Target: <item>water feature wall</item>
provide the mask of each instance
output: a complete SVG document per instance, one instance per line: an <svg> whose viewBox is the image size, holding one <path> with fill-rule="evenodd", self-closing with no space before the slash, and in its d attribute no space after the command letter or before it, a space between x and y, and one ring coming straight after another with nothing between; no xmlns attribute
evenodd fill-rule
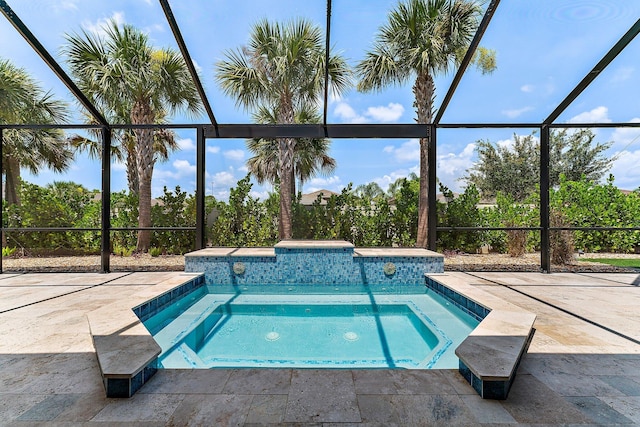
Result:
<svg viewBox="0 0 640 427"><path fill-rule="evenodd" d="M444 269L444 255L423 249L411 248L355 248L353 244L343 241L284 240L271 248L209 248L193 252L185 255L185 272L204 272L206 285L325 285L329 284L350 285L425 285L425 273L442 273Z"/></svg>

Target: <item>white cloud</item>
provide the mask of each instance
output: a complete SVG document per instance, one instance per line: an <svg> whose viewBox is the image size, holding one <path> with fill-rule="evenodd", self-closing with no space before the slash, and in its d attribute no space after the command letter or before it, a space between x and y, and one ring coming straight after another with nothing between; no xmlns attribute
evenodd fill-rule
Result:
<svg viewBox="0 0 640 427"><path fill-rule="evenodd" d="M77 7L78 0L62 0L55 3L52 5L54 9L59 10L71 10L73 11L78 10L78 5Z"/></svg>
<svg viewBox="0 0 640 427"><path fill-rule="evenodd" d="M339 101L334 109L334 113L343 121L347 123L353 124L362 123L366 123L367 119L360 115L358 115L352 107L346 103Z"/></svg>
<svg viewBox="0 0 640 427"><path fill-rule="evenodd" d="M210 153L216 154L220 152L220 147L218 146L210 146L206 148L206 151Z"/></svg>
<svg viewBox="0 0 640 427"><path fill-rule="evenodd" d="M515 142L514 139L507 139L503 140L498 140L496 143L497 146L509 149L513 146Z"/></svg>
<svg viewBox="0 0 640 427"><path fill-rule="evenodd" d="M616 153L617 159L613 164L610 173L614 175L616 185L620 188L632 190L640 187L640 170L637 166L640 162L640 150L629 151L626 150Z"/></svg>
<svg viewBox="0 0 640 427"><path fill-rule="evenodd" d="M232 187L236 185L237 180L232 172L228 171L222 171L214 174L210 179L211 182L206 183L210 188L227 190Z"/></svg>
<svg viewBox="0 0 640 427"><path fill-rule="evenodd" d="M184 139L181 139L177 141L177 143L180 149L184 151L193 151L196 149L196 145L192 139L188 138Z"/></svg>
<svg viewBox="0 0 640 427"><path fill-rule="evenodd" d="M320 190L325 189L336 192L340 192L344 187L340 177L336 175L326 178L314 178L305 184L304 192L306 193Z"/></svg>
<svg viewBox="0 0 640 427"><path fill-rule="evenodd" d="M250 196L254 198L257 198L261 200L264 200L268 199L269 195L269 191L259 191L251 190L250 192Z"/></svg>
<svg viewBox="0 0 640 427"><path fill-rule="evenodd" d="M147 34L156 33L161 33L165 31L165 27L163 25L159 24L153 24L153 25L145 27L144 26L143 32Z"/></svg>
<svg viewBox="0 0 640 427"><path fill-rule="evenodd" d="M378 106L368 107L364 113L360 114L353 109L346 101L338 101L333 112L344 122L353 124L377 122L378 123L390 123L397 122L404 112L404 107L400 104L391 102L386 106Z"/></svg>
<svg viewBox="0 0 640 427"><path fill-rule="evenodd" d="M237 168L238 171L243 173L244 174L248 173L249 170L246 164Z"/></svg>
<svg viewBox="0 0 640 427"><path fill-rule="evenodd" d="M529 106L518 109L504 110L502 110L502 114L503 114L510 118L514 118L518 117L526 112L533 110L533 107Z"/></svg>
<svg viewBox="0 0 640 427"><path fill-rule="evenodd" d="M616 128L613 132L610 139L614 142L614 146L621 147L622 151L623 150L627 149L630 144L634 144L640 143L640 128ZM640 118L633 118L629 121L635 123L640 122Z"/></svg>
<svg viewBox="0 0 640 427"><path fill-rule="evenodd" d="M471 143L466 145L462 152L458 153L449 153L438 156L437 165L437 169L438 175L441 181L443 180L443 176L447 176L457 178L465 174L467 169L473 165L472 159L474 155L476 144Z"/></svg>
<svg viewBox="0 0 640 427"><path fill-rule="evenodd" d="M526 84L520 87L521 92L530 93L534 91L534 86L530 84Z"/></svg>
<svg viewBox="0 0 640 427"><path fill-rule="evenodd" d="M516 141L512 138L509 139L499 140L494 143L499 147L500 147L508 149L512 149ZM539 141L539 137L535 135L528 134L524 135L517 135L522 138L532 136L533 142L537 142Z"/></svg>
<svg viewBox="0 0 640 427"><path fill-rule="evenodd" d="M86 31L94 33L102 37L105 35L105 28L110 20L114 20L119 26L125 23L125 16L124 12L114 12L110 18L104 18L100 19L93 23L88 21L84 21L81 25Z"/></svg>
<svg viewBox="0 0 640 427"><path fill-rule="evenodd" d="M384 152L392 154L394 158L397 162L403 163L408 162L414 162L419 161L419 150L420 148L418 139L411 139L401 144L399 147L391 146L386 146L383 150Z"/></svg>
<svg viewBox="0 0 640 427"><path fill-rule="evenodd" d="M228 159L230 160L237 161L242 161L244 158L245 154L244 150L238 149L234 149L236 150L228 150L223 152L223 156Z"/></svg>
<svg viewBox="0 0 640 427"><path fill-rule="evenodd" d="M188 162L190 161L184 160L176 160L172 163L178 174L179 173L181 177L182 176L188 175L197 173L196 172L196 165L193 165Z"/></svg>
<svg viewBox="0 0 640 427"><path fill-rule="evenodd" d="M588 111L584 112L577 115L573 117L566 122L570 123L608 123L612 121L608 117L608 108L604 106L600 106Z"/></svg>
<svg viewBox="0 0 640 427"><path fill-rule="evenodd" d="M419 164L409 169L401 169L393 171L392 172L381 177L375 177L372 181L378 184L384 191L388 190L390 184L394 182L400 178L405 178L412 172L419 173Z"/></svg>
<svg viewBox="0 0 640 427"><path fill-rule="evenodd" d="M189 161L179 159L172 162L173 170L162 169L158 168L154 174L154 178L160 179L160 182L164 182L169 179L174 180L180 179L184 177L191 177L195 176L196 172L196 165L189 164Z"/></svg>
<svg viewBox="0 0 640 427"><path fill-rule="evenodd" d="M386 106L369 107L366 112L365 115L373 120L377 122L388 123L396 122L401 117L404 112L404 107L400 104L391 102Z"/></svg>

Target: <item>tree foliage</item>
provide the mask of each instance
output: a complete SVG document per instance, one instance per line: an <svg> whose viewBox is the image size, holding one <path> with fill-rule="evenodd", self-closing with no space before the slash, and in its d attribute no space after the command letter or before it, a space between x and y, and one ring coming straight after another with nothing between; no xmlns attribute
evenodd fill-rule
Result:
<svg viewBox="0 0 640 427"><path fill-rule="evenodd" d="M519 203L532 194L539 183L540 147L539 140L534 133L524 136L514 135L513 145L497 144L484 139L476 142L477 161L464 178L467 182L476 185L484 198L495 197L499 191L509 195ZM588 181L597 182L610 169L615 158L608 157L603 153L611 146L611 142L604 143L594 142L595 134L589 129L569 130L550 131L550 162L549 166L550 186L557 187L560 183L560 176L564 175L569 181L579 181L584 176Z"/></svg>
<svg viewBox="0 0 640 427"><path fill-rule="evenodd" d="M4 199L11 204L19 204L21 192L19 188L21 168L27 168L35 175L44 167L60 172L66 170L73 160L73 152L65 140L63 131L59 129L8 129L3 131L2 150L2 172L6 177ZM26 70L14 66L10 61L0 59L0 124L64 124L68 118L67 105L63 101L55 99L50 92L45 92Z"/></svg>
<svg viewBox="0 0 640 427"><path fill-rule="evenodd" d="M182 55L173 49L158 49L151 46L148 35L131 25L120 26L114 19L103 27L104 36L85 31L66 36L67 42L63 49L72 74L79 87L98 108L112 116L132 124L153 124L174 112L182 110L196 116L201 110L201 102ZM130 167L135 157L138 200L138 227L151 227L151 184L154 166L158 158L158 152L156 144L157 134L153 129L139 127L132 130L135 140L133 147L128 146L127 162ZM137 251L144 252L149 250L151 236L149 230L138 231ZM123 143L130 143L134 140L123 139Z"/></svg>
<svg viewBox="0 0 640 427"><path fill-rule="evenodd" d="M461 62L478 27L482 13L481 3L474 0L402 0L389 12L386 23L380 27L372 48L356 66L356 73L359 78L358 91L379 91L388 86L401 85L413 78L414 106L416 110L416 121L421 124L431 124L434 112L435 86L434 77L447 73ZM428 189L428 138L420 138L420 189L418 194L417 237L417 247L427 247ZM477 67L484 73L491 73L495 68L495 52L487 49L477 51L474 59Z"/></svg>
<svg viewBox="0 0 640 427"><path fill-rule="evenodd" d="M299 19L282 24L262 20L255 25L251 32L247 46L226 53L226 59L217 63L216 77L226 95L234 97L238 105L257 113L266 111L273 115L277 124L294 124L299 112L318 101L324 90L324 77L326 69L331 91L338 95L349 86L351 73L345 59L341 56L330 52L326 55L320 27L304 19ZM278 138L277 162L280 193L279 228L279 238L286 239L292 237L292 201L296 138Z"/></svg>
<svg viewBox="0 0 640 427"><path fill-rule="evenodd" d="M440 190L444 197L444 202L437 202L438 214L438 226L453 227L472 227L481 226L484 222L482 213L478 207L480 196L479 192L474 185L467 186L463 194L456 197L452 191L440 183ZM438 234L438 247L447 249L460 250L467 252L475 252L484 242L485 232L458 231L454 230L452 231L443 231Z"/></svg>
<svg viewBox="0 0 640 427"><path fill-rule="evenodd" d="M293 237L301 239L345 239L359 246L406 247L416 245L419 180L404 178L395 183L393 196L373 196L352 190L350 185L328 199L318 198L310 207L295 200L293 206ZM559 186L549 192L553 227L640 227L640 192L625 193L616 188L612 177L603 185L585 179L570 182L561 174ZM21 186L23 205L4 205L3 226L12 228L33 227L55 227L100 228L101 206L98 190L90 190L71 182L56 182L46 186L25 183ZM227 201L217 201L210 196L206 198L205 215L211 218L206 230L209 243L214 246L271 246L277 242L278 194L274 193L262 201L251 195L252 184L248 175L238 182ZM507 194L498 193L495 206L479 207L479 191L471 184L462 194L456 195L441 185L445 202L438 202L438 225L446 227L513 227L536 228L540 226L540 202L536 192L520 203ZM492 250L517 256L540 248L540 232L536 230L455 230L439 232L437 249L473 252L487 244ZM574 248L590 251L632 252L640 246L640 231L552 231L552 253L555 262L566 262L572 259L571 241ZM45 232L7 232L9 247L24 248L27 253L51 252L96 253L100 250L100 231L70 231ZM195 197L177 187L172 191L165 189L152 209L153 227L191 227L196 224ZM151 246L166 254L180 254L193 250L195 234L192 230L167 231L157 230L152 233ZM122 191L111 194L111 225L115 228L131 228L137 225L137 195ZM112 238L113 252L130 254L135 249L137 237L135 231L113 231Z"/></svg>
<svg viewBox="0 0 640 427"><path fill-rule="evenodd" d="M295 178L299 180L301 188L306 181L319 174L329 176L336 168L336 160L328 154L330 149L330 140L326 138L297 138L294 149L294 157L291 174L291 181L292 198L296 195L295 186ZM246 141L246 147L255 155L247 160L247 165L252 176L261 184L266 181L274 185L280 183L279 147L277 139L255 138ZM295 123L304 124L318 124L322 122L322 118L315 107L303 105L300 110L296 112ZM277 118L275 112L261 106L253 116L255 123L277 124Z"/></svg>

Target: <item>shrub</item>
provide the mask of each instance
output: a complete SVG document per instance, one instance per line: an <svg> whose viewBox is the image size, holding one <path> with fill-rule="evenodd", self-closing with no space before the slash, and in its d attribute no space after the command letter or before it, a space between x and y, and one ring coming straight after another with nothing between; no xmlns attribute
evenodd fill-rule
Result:
<svg viewBox="0 0 640 427"><path fill-rule="evenodd" d="M557 230L550 232L550 247L551 263L558 265L565 265L573 263L574 243L572 232L569 230ZM565 214L561 211L557 209L552 209L550 213L550 227L566 227L570 226Z"/></svg>
<svg viewBox="0 0 640 427"><path fill-rule="evenodd" d="M121 256L124 257L128 257L132 255L135 250L135 247L125 247L114 244L113 254Z"/></svg>
<svg viewBox="0 0 640 427"><path fill-rule="evenodd" d="M157 257L163 254L162 248L156 247L151 247L149 250L149 254L153 257Z"/></svg>
<svg viewBox="0 0 640 427"><path fill-rule="evenodd" d="M496 207L491 209L487 214L488 220L488 225L498 227L534 227L538 225L539 221L539 202L533 197L522 203L516 203L511 196L498 193L496 200ZM535 247L536 242L539 238L539 234L525 230L508 230L505 232L495 232L489 235L489 241L493 248L506 248L506 252L513 257L519 257Z"/></svg>
<svg viewBox="0 0 640 427"><path fill-rule="evenodd" d="M480 195L475 185L471 184L465 188L464 193L456 197L450 189L440 183L440 189L447 203L437 203L438 215L438 225L452 227L477 227L483 225L483 218L478 206L480 199ZM447 231L438 234L438 245L441 249L448 250L461 250L467 252L476 252L483 244L486 239L486 232L478 231Z"/></svg>
<svg viewBox="0 0 640 427"><path fill-rule="evenodd" d="M521 257L526 253L528 236L529 231L523 230L506 230L507 238L507 246L508 254L512 257ZM515 224L508 224L505 226L510 227L515 226Z"/></svg>
<svg viewBox="0 0 640 427"><path fill-rule="evenodd" d="M13 256L14 252L15 254L16 248L14 247L3 247L2 250L2 256L4 257L8 257Z"/></svg>

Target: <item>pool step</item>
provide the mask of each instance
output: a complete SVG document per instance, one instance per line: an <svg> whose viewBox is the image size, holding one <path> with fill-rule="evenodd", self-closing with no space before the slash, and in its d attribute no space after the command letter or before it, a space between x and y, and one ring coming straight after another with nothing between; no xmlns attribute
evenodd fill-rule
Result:
<svg viewBox="0 0 640 427"><path fill-rule="evenodd" d="M157 371L157 358L161 352L160 347L130 308L112 307L103 307L103 309L88 313L89 322L94 345L104 384L107 397L130 397L144 385ZM118 319L119 330L116 330L104 322L107 312L110 320Z"/></svg>
<svg viewBox="0 0 640 427"><path fill-rule="evenodd" d="M536 315L498 298L479 289L477 279L455 273L435 275L426 275L427 287L443 296L482 321L456 349L455 353L459 360L459 372L482 398L503 400L507 397L522 358L527 351L535 332L534 325Z"/></svg>
<svg viewBox="0 0 640 427"><path fill-rule="evenodd" d="M483 399L494 399L503 400L507 397L523 355L526 353L535 332L533 325L536 317L533 313L521 312L512 312L493 310L467 338L456 348L455 352L459 359L459 371L462 375Z"/></svg>
<svg viewBox="0 0 640 427"><path fill-rule="evenodd" d="M203 285L204 281L202 275L184 274L185 275L170 278L131 296L124 304L120 302L106 305L86 314L107 397L128 398L138 391L157 371L157 360L162 350L142 323L139 316L149 317L171 300L187 294Z"/></svg>

